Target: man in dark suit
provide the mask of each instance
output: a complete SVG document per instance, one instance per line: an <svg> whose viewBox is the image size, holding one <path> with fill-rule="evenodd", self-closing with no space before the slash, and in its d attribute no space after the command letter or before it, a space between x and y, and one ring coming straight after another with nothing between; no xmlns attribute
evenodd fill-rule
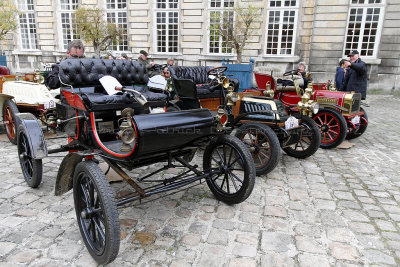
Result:
<svg viewBox="0 0 400 267"><path fill-rule="evenodd" d="M67 53L67 57L70 58L84 58L84 46L82 41L80 40L73 40L68 44ZM46 85L51 89L56 89L60 87L59 72L59 64L55 64L52 66L52 70L49 74L46 79Z"/></svg>
<svg viewBox="0 0 400 267"><path fill-rule="evenodd" d="M359 53L357 50L353 50L348 56L350 57L350 61L345 62L344 66L347 70L344 80L342 91L346 91L349 92L354 91L361 94L363 101L366 97L367 85L367 67L365 63L359 57Z"/></svg>

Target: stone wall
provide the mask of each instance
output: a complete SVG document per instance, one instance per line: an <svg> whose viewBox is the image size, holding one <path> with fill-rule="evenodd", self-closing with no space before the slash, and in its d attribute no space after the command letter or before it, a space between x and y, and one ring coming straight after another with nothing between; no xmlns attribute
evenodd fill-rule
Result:
<svg viewBox="0 0 400 267"><path fill-rule="evenodd" d="M255 66L265 66L271 69L283 71L295 68L300 61L304 61L309 67L316 82L321 82L333 79L338 62L342 56L350 0L313 0L299 1L298 18L296 29L296 39L294 56L264 56L267 9L268 0L238 0L239 5L246 5L250 4L259 8L260 12L260 17L253 34L248 40L243 53L243 62L248 62L250 57L256 60ZM154 0L128 0L128 38L129 47L128 56L136 58L141 49L147 50L156 63L165 63L168 58L174 57L179 65L206 65L215 66L221 64L222 56L208 54L208 0L180 0L179 21L179 51L174 54L155 54L155 41ZM42 62L55 62L65 56L65 51L60 47L61 37L57 11L57 1L45 0L36 0L36 17L39 50L26 52L19 49L19 38L17 33L8 35L7 58L12 72L27 72L42 68ZM385 10L381 40L377 60L367 61L369 74L369 88L377 88L389 90L400 87L399 67L400 63L400 2L395 0L387 0ZM104 0L82 0L82 4L104 8ZM86 43L88 56L92 55L93 49ZM224 56L234 61L236 56Z"/></svg>

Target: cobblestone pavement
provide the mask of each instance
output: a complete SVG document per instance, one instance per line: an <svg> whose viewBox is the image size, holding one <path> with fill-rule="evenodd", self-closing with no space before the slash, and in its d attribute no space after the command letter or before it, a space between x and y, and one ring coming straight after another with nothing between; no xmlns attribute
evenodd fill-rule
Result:
<svg viewBox="0 0 400 267"><path fill-rule="evenodd" d="M320 150L311 158L300 160L283 155L278 167L267 176L258 177L252 194L247 201L238 205L228 206L216 200L204 184L170 196L132 207L120 209L121 233L121 245L118 257L110 266L311 266L392 266L400 264L400 127L398 116L394 116L400 106L400 99L394 99L389 96L370 96L367 110L370 124L365 134L359 138L351 141L355 146L349 149ZM16 147L3 140L0 144L0 266L95 266L82 241L76 221L72 193L54 197L54 184L61 158L45 158L44 163L44 176L42 185L37 189L30 189L24 181L17 158ZM136 177L156 167L152 166L135 170ZM120 183L114 183L115 194L123 190Z"/></svg>

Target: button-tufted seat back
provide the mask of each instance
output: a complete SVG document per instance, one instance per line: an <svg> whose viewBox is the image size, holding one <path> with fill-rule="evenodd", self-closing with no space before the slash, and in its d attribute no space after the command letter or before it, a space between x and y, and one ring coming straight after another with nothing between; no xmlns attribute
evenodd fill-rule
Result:
<svg viewBox="0 0 400 267"><path fill-rule="evenodd" d="M62 83L76 87L84 87L100 85L99 79L106 75L115 77L122 85L127 86L135 84L147 84L148 80L148 75L145 66L136 61L125 60L93 59L87 59L67 59L60 62L59 72L59 76Z"/></svg>
<svg viewBox="0 0 400 267"><path fill-rule="evenodd" d="M171 68L170 67L171 76L175 78L184 79L190 79L196 84L203 84L207 82L208 76L207 72L211 69L212 69L212 67L202 66L188 67L180 66L176 66Z"/></svg>

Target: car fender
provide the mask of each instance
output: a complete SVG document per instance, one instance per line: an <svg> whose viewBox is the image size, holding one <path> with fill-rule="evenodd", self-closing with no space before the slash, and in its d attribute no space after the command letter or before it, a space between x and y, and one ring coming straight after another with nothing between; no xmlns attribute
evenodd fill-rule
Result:
<svg viewBox="0 0 400 267"><path fill-rule="evenodd" d="M20 120L25 132L28 139L28 144L31 150L34 159L41 159L48 156L48 152L47 147L43 132L36 118L33 114L29 113L19 113L15 115L20 119Z"/></svg>
<svg viewBox="0 0 400 267"><path fill-rule="evenodd" d="M75 168L78 163L82 161L82 160L86 155L82 153L68 153L70 154L66 155L62 161L58 171L55 187L55 195L58 196L63 194L67 192L72 189L73 183L73 177Z"/></svg>

